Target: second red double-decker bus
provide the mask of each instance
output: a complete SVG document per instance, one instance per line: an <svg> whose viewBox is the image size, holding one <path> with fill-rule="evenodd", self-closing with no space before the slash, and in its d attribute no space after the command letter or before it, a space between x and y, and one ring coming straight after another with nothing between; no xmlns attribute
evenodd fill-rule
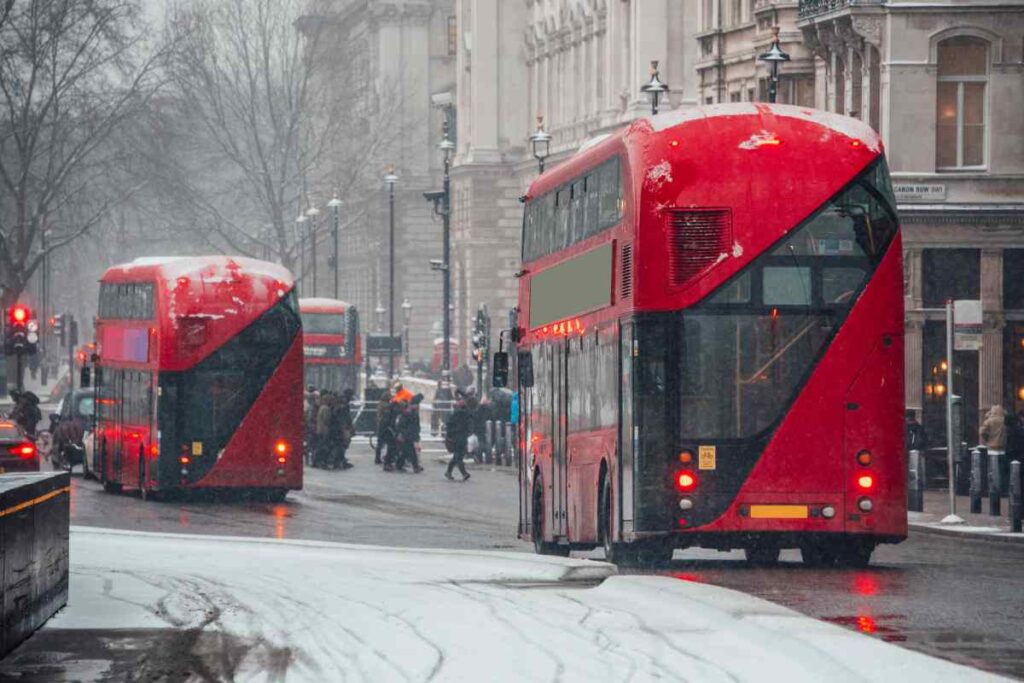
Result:
<svg viewBox="0 0 1024 683"><path fill-rule="evenodd" d="M108 269L101 279L98 317L96 322L98 417L93 469L109 491L136 487L146 496L153 492L195 488L259 488L277 499L302 486L302 347L301 324L291 273L279 265L245 258L212 257L145 258Z"/></svg>
<svg viewBox="0 0 1024 683"><path fill-rule="evenodd" d="M360 367L362 361L358 311L353 305L339 300L327 298L301 298L299 304L303 324L305 368L304 372L306 384L320 390L328 390L339 392L345 389L357 390Z"/></svg>
<svg viewBox="0 0 1024 683"><path fill-rule="evenodd" d="M895 204L880 139L866 124L844 117L788 106L736 104L640 119L537 179L527 193L519 306L519 387L521 399L520 534L548 554L601 545L616 563L666 559L678 547L743 548L752 562L775 562L782 548L800 548L809 565L866 564L876 544L900 542L907 534L903 445L903 296L901 249Z"/></svg>

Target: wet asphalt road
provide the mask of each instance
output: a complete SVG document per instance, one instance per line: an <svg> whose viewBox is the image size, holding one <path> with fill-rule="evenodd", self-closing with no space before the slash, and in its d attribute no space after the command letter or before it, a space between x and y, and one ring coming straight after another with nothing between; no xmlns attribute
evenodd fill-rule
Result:
<svg viewBox="0 0 1024 683"><path fill-rule="evenodd" d="M740 590L902 646L1024 680L1024 544L982 542L914 533L903 545L881 547L866 570L805 569L795 551L783 552L782 563L776 568L751 568L742 561L742 554L697 550L677 552L673 562L653 571L689 581L704 582ZM485 467L471 469L472 479L466 483L446 481L435 451L423 454L426 471L420 474L386 474L374 465L366 442L356 442L350 454L357 467L344 473L307 470L304 490L290 494L286 503L274 504L242 499L190 498L147 503L130 493L115 496L104 493L98 484L73 477L72 524L150 531L308 539L398 546L530 550L529 545L515 538L517 513L515 472ZM440 449L438 444L425 444L425 448Z"/></svg>

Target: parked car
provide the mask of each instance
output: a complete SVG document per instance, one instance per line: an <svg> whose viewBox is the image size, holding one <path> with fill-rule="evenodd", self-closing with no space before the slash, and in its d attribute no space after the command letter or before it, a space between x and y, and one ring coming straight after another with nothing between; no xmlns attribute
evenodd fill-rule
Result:
<svg viewBox="0 0 1024 683"><path fill-rule="evenodd" d="M50 458L55 468L71 471L75 465L83 465L83 475L89 476L89 464L85 457L85 442L91 439L95 415L95 388L77 389L62 399L56 414L52 415L52 445Z"/></svg>
<svg viewBox="0 0 1024 683"><path fill-rule="evenodd" d="M39 454L34 444L17 424L9 420L1 420L0 425L0 473L13 472L40 471L40 461Z"/></svg>

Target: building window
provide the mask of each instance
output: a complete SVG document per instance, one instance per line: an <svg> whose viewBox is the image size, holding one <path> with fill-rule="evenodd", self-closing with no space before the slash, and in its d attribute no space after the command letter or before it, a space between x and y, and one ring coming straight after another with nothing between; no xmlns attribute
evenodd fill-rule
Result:
<svg viewBox="0 0 1024 683"><path fill-rule="evenodd" d="M980 299L980 251L976 249L923 249L922 254L922 278L924 306L930 308L939 308L945 306L947 299Z"/></svg>
<svg viewBox="0 0 1024 683"><path fill-rule="evenodd" d="M448 17L447 45L448 55L453 56L457 55L458 40L456 16L452 15Z"/></svg>
<svg viewBox="0 0 1024 683"><path fill-rule="evenodd" d="M1005 249L1003 253L1003 309L1024 309L1024 249Z"/></svg>
<svg viewBox="0 0 1024 683"><path fill-rule="evenodd" d="M742 11L743 0L731 0L731 8L730 24L734 26L741 24L743 20L743 9Z"/></svg>
<svg viewBox="0 0 1024 683"><path fill-rule="evenodd" d="M958 36L940 42L938 46L938 72L936 122L936 166L940 169L981 167L985 165L986 93L989 43L976 37Z"/></svg>
<svg viewBox="0 0 1024 683"><path fill-rule="evenodd" d="M741 91L730 92L729 101L733 103L740 102L741 100Z"/></svg>

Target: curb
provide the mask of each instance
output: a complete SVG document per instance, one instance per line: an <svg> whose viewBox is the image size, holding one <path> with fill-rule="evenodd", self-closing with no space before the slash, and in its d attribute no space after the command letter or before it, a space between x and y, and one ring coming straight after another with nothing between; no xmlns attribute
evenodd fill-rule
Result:
<svg viewBox="0 0 1024 683"><path fill-rule="evenodd" d="M996 531L989 533L965 532L957 531L952 528L944 528L931 523L910 522L907 527L917 533L947 537L953 537L965 540L980 541L992 543L1015 544L1024 543L1024 534L1013 534L1007 531Z"/></svg>

